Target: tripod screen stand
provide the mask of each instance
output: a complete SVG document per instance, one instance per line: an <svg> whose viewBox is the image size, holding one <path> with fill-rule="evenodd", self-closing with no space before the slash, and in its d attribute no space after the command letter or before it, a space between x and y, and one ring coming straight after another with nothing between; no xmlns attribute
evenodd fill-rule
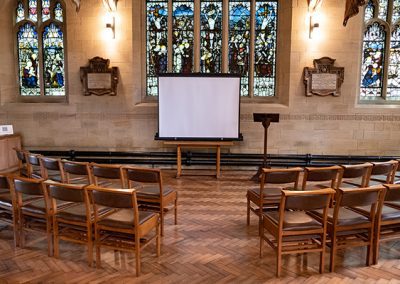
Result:
<svg viewBox="0 0 400 284"><path fill-rule="evenodd" d="M254 122L261 122L264 128L264 147L263 162L262 164L259 168L257 172L257 173L250 179L258 182L260 180L260 176L263 168L267 167L267 145L268 127L270 126L271 122L279 122L279 114L277 113L253 113L253 118Z"/></svg>

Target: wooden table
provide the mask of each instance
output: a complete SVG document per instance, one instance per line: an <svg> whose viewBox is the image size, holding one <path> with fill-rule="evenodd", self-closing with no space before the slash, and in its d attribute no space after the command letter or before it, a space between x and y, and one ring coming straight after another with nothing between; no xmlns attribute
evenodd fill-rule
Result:
<svg viewBox="0 0 400 284"><path fill-rule="evenodd" d="M176 145L177 147L177 173L176 177L179 178L181 175L182 171L181 162L182 164L181 154L181 150L183 147L190 148L216 148L216 177L219 178L220 176L220 160L221 146L232 146L234 142L230 141L165 141L164 144L167 145Z"/></svg>

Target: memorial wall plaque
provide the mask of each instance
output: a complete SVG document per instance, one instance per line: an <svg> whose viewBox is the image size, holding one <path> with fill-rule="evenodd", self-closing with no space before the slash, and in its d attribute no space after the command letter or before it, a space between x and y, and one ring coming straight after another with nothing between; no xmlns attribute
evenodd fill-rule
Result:
<svg viewBox="0 0 400 284"><path fill-rule="evenodd" d="M340 96L341 92L341 86L343 82L344 78L344 67L334 67L333 65L336 60L328 57L322 57L322 58L313 60L314 68L304 67L303 77L304 83L306 88L305 91L306 96L310 96L314 95L325 96L331 95L336 96Z"/></svg>
<svg viewBox="0 0 400 284"><path fill-rule="evenodd" d="M109 68L109 60L99 57L95 57L89 60L89 66L80 68L80 75L83 86L85 97L93 94L98 96L107 95L115 96L117 93L117 86L119 78L119 72L118 67Z"/></svg>

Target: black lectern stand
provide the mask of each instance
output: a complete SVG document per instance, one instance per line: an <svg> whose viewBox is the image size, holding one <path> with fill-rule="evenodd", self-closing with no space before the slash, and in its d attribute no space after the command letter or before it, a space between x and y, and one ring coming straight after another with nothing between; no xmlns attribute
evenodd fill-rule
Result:
<svg viewBox="0 0 400 284"><path fill-rule="evenodd" d="M262 168L268 167L267 166L267 142L268 126L269 128L271 122L279 122L279 114L277 113L253 113L253 118L254 122L262 122L262 124L264 128L264 149L263 162L262 166L260 166L257 172L257 173L250 179L258 182L260 180L260 176L262 172Z"/></svg>

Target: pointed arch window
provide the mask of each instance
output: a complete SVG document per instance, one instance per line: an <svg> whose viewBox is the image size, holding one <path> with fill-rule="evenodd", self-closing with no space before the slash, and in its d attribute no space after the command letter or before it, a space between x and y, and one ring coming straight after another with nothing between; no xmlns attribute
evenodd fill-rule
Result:
<svg viewBox="0 0 400 284"><path fill-rule="evenodd" d="M146 34L146 97L154 97L158 95L157 75L165 72L184 73L200 72L205 73L228 73L241 75L241 96L249 98L272 98L276 96L276 67L277 45L278 0L146 0L147 17Z"/></svg>
<svg viewBox="0 0 400 284"><path fill-rule="evenodd" d="M15 22L17 53L17 62L18 78L20 99L23 101L42 102L66 102L65 42L65 6L63 1L59 0L19 0L17 4L15 12Z"/></svg>
<svg viewBox="0 0 400 284"><path fill-rule="evenodd" d="M361 76L360 85L360 102L386 103L400 102L400 5L400 0L369 0L365 8L364 19L364 30L362 50Z"/></svg>

